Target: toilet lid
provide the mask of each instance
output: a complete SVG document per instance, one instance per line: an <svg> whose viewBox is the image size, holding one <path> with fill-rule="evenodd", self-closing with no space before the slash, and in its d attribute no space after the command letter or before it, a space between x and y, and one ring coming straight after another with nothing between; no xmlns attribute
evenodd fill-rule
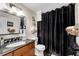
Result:
<svg viewBox="0 0 79 59"><path fill-rule="evenodd" d="M45 50L45 46L40 44L39 44L35 47L40 50Z"/></svg>

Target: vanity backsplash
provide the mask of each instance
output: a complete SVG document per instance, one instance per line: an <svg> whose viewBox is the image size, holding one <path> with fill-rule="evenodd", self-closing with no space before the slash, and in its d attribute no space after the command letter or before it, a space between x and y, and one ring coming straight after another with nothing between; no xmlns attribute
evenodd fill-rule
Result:
<svg viewBox="0 0 79 59"><path fill-rule="evenodd" d="M11 41L9 40L13 38L21 37L20 34L16 34L14 35L0 35L0 46L4 44L4 41ZM5 43L6 43L7 42L5 42Z"/></svg>

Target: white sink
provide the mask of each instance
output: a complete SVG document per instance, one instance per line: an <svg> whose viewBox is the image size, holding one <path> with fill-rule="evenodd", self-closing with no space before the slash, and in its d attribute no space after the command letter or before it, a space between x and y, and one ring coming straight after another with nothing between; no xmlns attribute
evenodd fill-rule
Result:
<svg viewBox="0 0 79 59"><path fill-rule="evenodd" d="M7 48L11 47L15 47L26 44L26 42L25 41L21 41L19 42L13 43L6 46Z"/></svg>

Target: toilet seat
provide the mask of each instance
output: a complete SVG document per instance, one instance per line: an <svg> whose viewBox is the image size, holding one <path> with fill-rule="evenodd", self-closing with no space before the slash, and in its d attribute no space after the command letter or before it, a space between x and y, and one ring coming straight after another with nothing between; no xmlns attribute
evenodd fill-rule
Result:
<svg viewBox="0 0 79 59"><path fill-rule="evenodd" d="M45 50L45 46L41 44L38 44L36 47L36 49L41 50L39 51L44 51Z"/></svg>

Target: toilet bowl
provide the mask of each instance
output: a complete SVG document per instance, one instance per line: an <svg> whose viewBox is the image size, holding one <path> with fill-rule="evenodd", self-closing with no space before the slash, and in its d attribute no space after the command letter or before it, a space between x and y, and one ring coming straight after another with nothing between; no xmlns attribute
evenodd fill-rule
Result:
<svg viewBox="0 0 79 59"><path fill-rule="evenodd" d="M35 47L36 49L36 53L34 53L38 56L44 56L44 54L45 46L41 44L39 44Z"/></svg>

